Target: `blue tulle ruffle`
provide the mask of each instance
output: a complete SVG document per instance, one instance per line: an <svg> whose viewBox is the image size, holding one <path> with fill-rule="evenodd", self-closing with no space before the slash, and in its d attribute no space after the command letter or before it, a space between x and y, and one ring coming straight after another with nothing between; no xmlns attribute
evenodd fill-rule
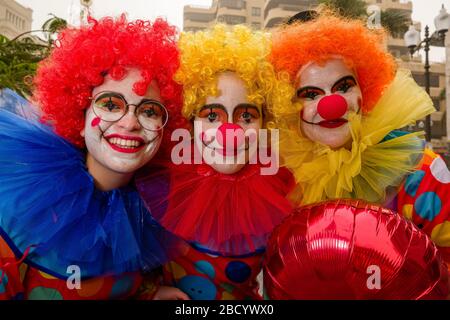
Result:
<svg viewBox="0 0 450 320"><path fill-rule="evenodd" d="M22 256L28 247L32 248L25 262L59 278L66 278L72 274L67 273L69 266L75 265L80 267L82 277L87 278L102 275L153 269L177 254L178 240L160 228L143 205L136 190L131 186L106 192L95 189L93 178L87 171L84 153L67 141L55 134L51 127L39 122L38 111L31 108L26 101L10 90L2 90L0 94L0 234L8 243L18 257Z"/></svg>

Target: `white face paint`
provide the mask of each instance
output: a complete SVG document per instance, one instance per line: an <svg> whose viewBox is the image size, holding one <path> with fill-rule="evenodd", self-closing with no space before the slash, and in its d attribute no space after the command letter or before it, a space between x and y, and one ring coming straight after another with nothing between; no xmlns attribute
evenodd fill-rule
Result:
<svg viewBox="0 0 450 320"><path fill-rule="evenodd" d="M197 149L202 153L204 161L212 166L216 171L227 174L232 174L237 172L245 166L248 162L257 153L257 138L259 130L262 127L263 119L260 106L253 105L247 100L248 93L244 83L235 73L230 72L226 72L219 75L217 84L219 92L219 96L215 97L211 96L206 97L206 105L202 107L195 118L194 132L195 136L194 143ZM241 139L226 138L226 135L232 135L241 131L241 138L244 134L249 138ZM221 139L216 136L218 131L223 132L224 137ZM223 161L214 161L218 154ZM235 146L229 144L232 140Z"/></svg>
<svg viewBox="0 0 450 320"><path fill-rule="evenodd" d="M118 173L132 173L143 166L152 159L158 150L162 139L163 129L156 131L144 130L134 113L136 108L135 106L129 106L128 113L123 116L119 121L113 122L107 122L102 120L95 114L93 108L94 100L86 113L85 128L81 131L81 135L85 137L85 141L88 152L93 160L99 165L105 169ZM121 94L129 104L133 104L138 105L144 98L161 101L159 90L155 82L150 85L146 93L143 97L136 94L133 90L133 85L142 78L138 69L128 69L126 77L118 81L113 80L110 76L106 76L104 83L93 90L93 96L105 92L113 92Z"/></svg>
<svg viewBox="0 0 450 320"><path fill-rule="evenodd" d="M303 105L300 127L305 136L313 141L327 145L332 148L336 149L344 146L351 141L351 134L348 121L350 112L359 112L362 104L362 94L355 75L340 58L334 58L329 60L323 65L319 65L315 63L308 64L299 71L297 78L297 96Z"/></svg>

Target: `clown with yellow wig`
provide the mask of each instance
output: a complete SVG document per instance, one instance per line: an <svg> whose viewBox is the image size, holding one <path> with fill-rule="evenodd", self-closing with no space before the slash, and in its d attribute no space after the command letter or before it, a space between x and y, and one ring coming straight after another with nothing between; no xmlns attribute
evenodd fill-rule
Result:
<svg viewBox="0 0 450 320"><path fill-rule="evenodd" d="M257 276L261 270L262 257L267 239L276 225L291 212L292 208L286 197L295 185L292 176L287 169L278 169L275 149L271 149L268 136L262 138L269 115L267 110L275 105L288 104L291 98L288 82L278 80L272 66L266 59L270 52L270 35L260 32L253 32L245 26L236 26L230 29L222 25L218 25L211 29L195 33L183 33L179 41L181 56L181 66L175 78L183 87L184 98L183 115L193 124L188 132L188 140L179 156L176 147L172 153L172 165L165 175L163 170L154 170L139 181L141 195L146 201L154 216L164 227L186 240L191 245L185 256L170 263L164 269L165 281L178 287L194 299L259 299ZM159 190L161 197L155 197L153 189L147 189L147 182L160 179L161 183Z"/></svg>
<svg viewBox="0 0 450 320"><path fill-rule="evenodd" d="M408 71L396 69L393 57L385 50L383 32L379 30L368 30L362 21L344 19L327 12L309 15L308 21L297 22L278 28L274 33L271 60L276 70L290 76L294 103L282 106L275 105L274 113L281 130L280 149L283 164L293 172L298 186L291 196L298 204L308 204L329 199L350 198L376 202L395 209L413 221L428 234L439 247L450 247L450 204L445 200L449 194L450 174L442 158L426 149L422 133L410 133L398 130L423 118L434 111L432 100L414 81Z"/></svg>

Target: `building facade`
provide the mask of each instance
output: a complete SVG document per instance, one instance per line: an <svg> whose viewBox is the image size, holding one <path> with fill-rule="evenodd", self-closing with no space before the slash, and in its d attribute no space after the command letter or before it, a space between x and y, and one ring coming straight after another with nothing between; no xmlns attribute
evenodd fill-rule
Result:
<svg viewBox="0 0 450 320"><path fill-rule="evenodd" d="M246 24L256 29L261 29L264 27L263 22L263 13L262 11L265 0L213 0L211 7L191 6L189 5L184 7L184 24L183 29L186 31L195 31L207 28L208 27L215 23L223 23L231 25L240 24Z"/></svg>
<svg viewBox="0 0 450 320"><path fill-rule="evenodd" d="M5 36L10 39L14 38L20 34L31 30L32 20L32 9L23 6L13 0L0 0L0 34Z"/></svg>

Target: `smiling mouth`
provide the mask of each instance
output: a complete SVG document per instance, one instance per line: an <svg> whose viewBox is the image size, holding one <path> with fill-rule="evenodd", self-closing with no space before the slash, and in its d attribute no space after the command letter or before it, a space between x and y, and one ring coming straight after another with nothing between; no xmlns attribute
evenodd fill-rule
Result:
<svg viewBox="0 0 450 320"><path fill-rule="evenodd" d="M138 152L144 148L146 144L144 140L139 137L130 137L119 135L114 134L105 137L105 139L113 150L123 153L134 153Z"/></svg>
<svg viewBox="0 0 450 320"><path fill-rule="evenodd" d="M348 123L348 120L346 119L341 118L339 119L327 120L319 122L318 125L325 128L337 128L342 126Z"/></svg>
<svg viewBox="0 0 450 320"><path fill-rule="evenodd" d="M317 125L326 128L337 128L342 126L348 123L348 120L343 118L341 118L330 120L324 120L317 123L307 121L302 118L302 121L308 124L313 125Z"/></svg>
<svg viewBox="0 0 450 320"><path fill-rule="evenodd" d="M207 145L202 139L202 142L203 146L207 148L216 152L217 152L223 156L237 156L238 153L242 151L247 151L249 150L249 146L250 145L246 144L246 147L241 149L233 149L217 148L208 146L215 140L213 138Z"/></svg>

